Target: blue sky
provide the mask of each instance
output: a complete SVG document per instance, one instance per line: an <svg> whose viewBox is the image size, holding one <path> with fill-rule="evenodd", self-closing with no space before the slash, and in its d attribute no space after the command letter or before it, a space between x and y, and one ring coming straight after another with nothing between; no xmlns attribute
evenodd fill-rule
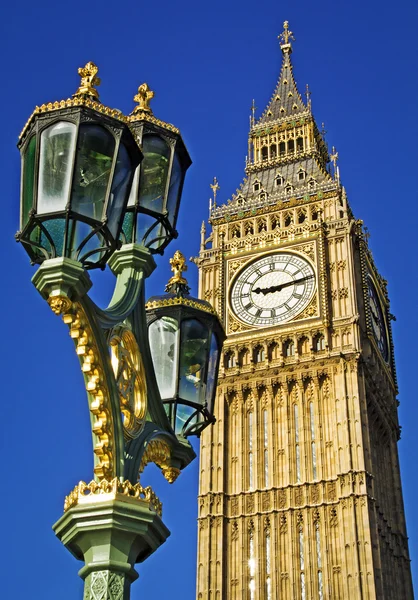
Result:
<svg viewBox="0 0 418 600"><path fill-rule="evenodd" d="M147 294L160 293L169 276L168 259L178 247L187 257L198 254L200 222L207 217L211 181L216 174L221 187L218 199L225 202L242 181L247 143L249 108L254 97L260 112L269 100L279 72L281 57L277 37L286 18L295 34L293 60L300 91L309 83L317 123L325 122L328 143L339 151L341 176L356 218L362 218L371 232L370 244L379 270L389 282L391 309L398 319L394 325L402 434L399 446L410 548L414 571L418 558L418 531L415 501L417 491L416 464L418 408L416 399L417 279L417 123L416 28L418 5L415 0L332 2L328 0L290 2L231 0L198 3L187 0L133 3L87 2L58 3L49 0L34 4L26 1L3 4L1 17L0 54L2 62L2 135L0 141L3 199L1 248L3 284L2 304L3 356L1 440L4 489L2 495L3 537L6 541L5 598L65 599L82 598L82 582L77 576L79 565L55 538L50 526L61 516L64 497L80 479L91 479L92 463L88 410L77 359L65 326L55 317L29 281L34 272L24 251L13 239L18 223L20 160L15 146L19 132L36 104L69 97L78 87L77 68L92 59L99 67L101 101L130 113L137 86L145 80L155 92L153 107L155 115L180 127L193 161L185 185L179 221L179 238L169 248L147 285ZM152 466L144 472L143 483L152 485L164 504L164 521L173 533L168 542L139 569L140 577L132 588L132 597L194 599L198 464L196 460L171 487ZM100 272L94 296L104 305L111 292L111 277ZM188 276L196 294L197 270L190 264Z"/></svg>

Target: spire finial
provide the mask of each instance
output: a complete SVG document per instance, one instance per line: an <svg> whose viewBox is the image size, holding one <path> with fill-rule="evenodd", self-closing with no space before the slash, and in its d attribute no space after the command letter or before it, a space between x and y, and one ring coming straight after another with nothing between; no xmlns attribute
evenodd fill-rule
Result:
<svg viewBox="0 0 418 600"><path fill-rule="evenodd" d="M170 279L167 284L165 290L168 293L176 293L179 297L189 293L190 289L187 281L183 276L183 272L187 271L187 266L185 257L178 249L170 260L171 270L175 273Z"/></svg>
<svg viewBox="0 0 418 600"><path fill-rule="evenodd" d="M308 108L311 108L311 92L309 88L309 84L306 84L306 92L307 104Z"/></svg>
<svg viewBox="0 0 418 600"><path fill-rule="evenodd" d="M217 207L216 206L216 201L217 193L220 188L218 181L216 177L214 177L213 180L213 182L210 186L213 192L213 208Z"/></svg>
<svg viewBox="0 0 418 600"><path fill-rule="evenodd" d="M337 153L335 146L332 146L332 151L330 155L330 159L333 164L334 175L334 179L338 181L339 181L339 166L338 168L337 163L339 156L338 151Z"/></svg>
<svg viewBox="0 0 418 600"><path fill-rule="evenodd" d="M72 97L84 96L88 96L92 97L98 101L99 95L97 90L94 86L100 85L101 81L98 76L97 78L98 68L93 62L89 61L85 66L78 69L78 73L81 77L80 85L78 89Z"/></svg>
<svg viewBox="0 0 418 600"><path fill-rule="evenodd" d="M138 106L135 107L132 113L133 114L140 112L148 112L152 114L152 110L149 105L150 101L154 97L154 93L149 87L147 83L142 83L138 88L138 93L134 97L134 101L138 103Z"/></svg>
<svg viewBox="0 0 418 600"><path fill-rule="evenodd" d="M293 32L289 30L289 26L288 21L284 21L284 25L283 23L284 30L278 37L283 54L284 53L290 53L292 50L292 48L290 40L296 41L293 35Z"/></svg>
<svg viewBox="0 0 418 600"><path fill-rule="evenodd" d="M255 101L253 98L252 102L251 109L252 116L251 114L251 127L253 127L255 123L255 113L257 109L256 104L255 106Z"/></svg>

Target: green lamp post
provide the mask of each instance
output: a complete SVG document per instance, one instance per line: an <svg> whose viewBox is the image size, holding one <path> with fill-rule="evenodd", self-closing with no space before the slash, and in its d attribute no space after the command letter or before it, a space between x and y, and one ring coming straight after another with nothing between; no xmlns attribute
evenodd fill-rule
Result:
<svg viewBox="0 0 418 600"><path fill-rule="evenodd" d="M85 563L79 573L85 582L84 600L102 599L123 600L130 598L130 585L138 577L133 565L144 560L163 543L170 533L162 521L162 505L153 491L139 483L139 475L147 464L154 461L170 484L196 456L186 436L198 433L213 420L213 403L219 356L224 334L212 307L188 296L188 286L181 274L185 270L184 259L179 252L171 262L175 275L169 282L166 305L151 299L147 316L144 297L144 281L156 267L152 253L161 252L177 234L175 228L185 174L191 162L178 130L154 117L148 103L153 95L146 84L139 86L135 109L129 117L100 103L96 86L100 83L94 63L79 69L82 84L72 98L36 107L18 141L22 159L21 208L20 230L16 235L34 264L40 265L31 281L57 315L61 315L74 342L84 378L91 420L94 458L94 478L90 483L80 482L65 499L63 515L54 526L55 534L75 557ZM108 265L116 277L112 300L105 310L96 305L87 294L92 285L88 270ZM160 333L169 342L164 329L166 322L177 328L174 336L187 351L167 356L155 342ZM180 383L169 398L162 383L165 377Z"/></svg>

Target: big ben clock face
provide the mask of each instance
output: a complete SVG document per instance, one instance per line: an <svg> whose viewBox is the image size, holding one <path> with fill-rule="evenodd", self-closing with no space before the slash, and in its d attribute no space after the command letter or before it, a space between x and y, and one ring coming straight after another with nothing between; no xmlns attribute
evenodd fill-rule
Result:
<svg viewBox="0 0 418 600"><path fill-rule="evenodd" d="M368 299L369 305L371 326L372 332L380 352L387 363L389 359L389 346L387 336L386 326L377 292L371 277L368 275L367 279L368 291Z"/></svg>
<svg viewBox="0 0 418 600"><path fill-rule="evenodd" d="M309 262L298 255L289 253L275 253L263 257L253 262L239 273L231 287L230 303L235 315L244 323L255 326L266 326L284 323L290 320L303 310L309 303L315 291L315 271Z"/></svg>

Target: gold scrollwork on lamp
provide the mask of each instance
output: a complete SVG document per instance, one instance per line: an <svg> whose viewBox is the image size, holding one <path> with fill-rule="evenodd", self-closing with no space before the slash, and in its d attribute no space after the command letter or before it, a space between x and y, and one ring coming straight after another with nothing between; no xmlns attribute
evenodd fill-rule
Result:
<svg viewBox="0 0 418 600"><path fill-rule="evenodd" d="M142 430L145 423L147 408L147 391L145 373L141 355L136 341L134 336L130 330L125 328L117 328L113 333L110 339L111 361L119 393L121 411L123 415L123 423L125 436L130 440L138 436Z"/></svg>

